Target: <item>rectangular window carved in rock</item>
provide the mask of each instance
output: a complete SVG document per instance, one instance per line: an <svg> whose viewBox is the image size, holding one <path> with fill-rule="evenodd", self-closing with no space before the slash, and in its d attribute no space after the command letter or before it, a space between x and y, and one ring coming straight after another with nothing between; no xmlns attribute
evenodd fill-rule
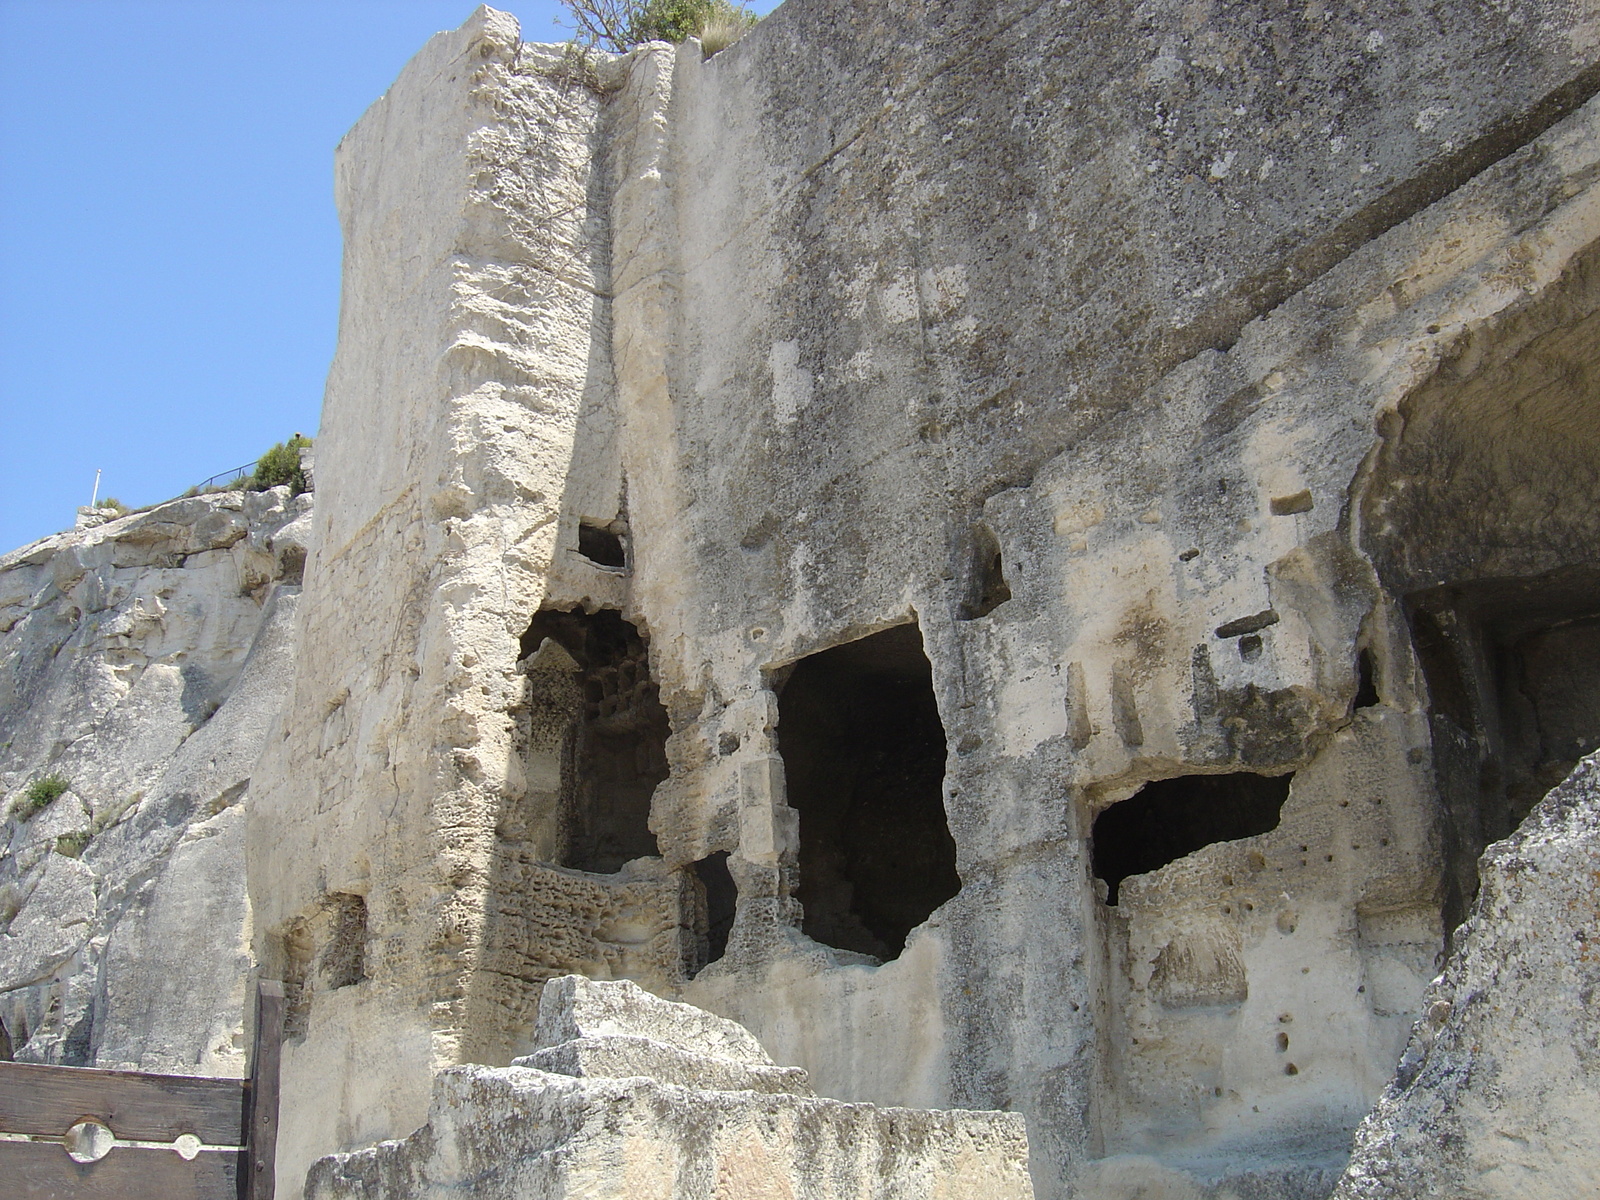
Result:
<svg viewBox="0 0 1600 1200"><path fill-rule="evenodd" d="M933 689L931 669L917 625L907 624L811 655L795 665L781 689L778 741L785 768L788 802L799 812L799 898L804 910L804 931L818 942L888 960L899 956L911 931L960 890L955 844L948 827L943 800L946 740Z"/></svg>
<svg viewBox="0 0 1600 1200"><path fill-rule="evenodd" d="M728 865L729 852L717 851L693 864L692 869L697 896L696 931L704 930L703 944L699 947L690 971L691 978L705 967L720 960L726 952L737 909L737 886Z"/></svg>
<svg viewBox="0 0 1600 1200"><path fill-rule="evenodd" d="M367 904L364 896L348 893L329 893L287 924L281 935L282 971L286 998L285 1034L292 1037L303 1036L317 996L366 981Z"/></svg>
<svg viewBox="0 0 1600 1200"><path fill-rule="evenodd" d="M532 714L536 724L559 725L559 860L562 865L599 873L614 873L630 860L660 853L649 823L651 795L669 773L665 747L671 726L648 667L648 644L637 628L614 610L579 612L544 611L536 615L521 643L531 677L547 640L560 647L559 673L570 674L574 685L559 712L542 711ZM541 710L558 703L546 695ZM530 764L529 776L538 776L537 764Z"/></svg>
<svg viewBox="0 0 1600 1200"><path fill-rule="evenodd" d="M1287 800L1292 775L1266 776L1245 771L1223 774L1186 776L1149 783L1133 796L1107 808L1095 818L1092 833L1092 862L1094 874L1108 885L1107 905L1117 905L1120 883L1129 876L1149 873L1213 843L1237 840L1270 832L1278 826L1283 803Z"/></svg>

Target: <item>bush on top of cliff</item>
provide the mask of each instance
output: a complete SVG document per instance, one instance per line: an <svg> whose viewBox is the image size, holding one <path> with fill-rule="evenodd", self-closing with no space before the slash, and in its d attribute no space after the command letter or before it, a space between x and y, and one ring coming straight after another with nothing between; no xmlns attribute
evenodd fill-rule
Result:
<svg viewBox="0 0 1600 1200"><path fill-rule="evenodd" d="M301 462L301 451L312 446L311 440L296 433L288 442L275 444L258 459L253 476L247 486L251 490L259 491L282 485L289 486L293 495L297 495L307 490L307 482Z"/></svg>
<svg viewBox="0 0 1600 1200"><path fill-rule="evenodd" d="M561 0L581 41L621 54L636 45L655 40L680 43L691 37L699 37L707 57L732 44L759 20L755 14L731 0Z"/></svg>

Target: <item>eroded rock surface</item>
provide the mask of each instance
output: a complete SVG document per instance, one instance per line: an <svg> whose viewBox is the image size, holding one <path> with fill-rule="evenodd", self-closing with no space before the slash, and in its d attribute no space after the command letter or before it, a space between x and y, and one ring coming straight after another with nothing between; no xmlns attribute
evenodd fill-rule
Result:
<svg viewBox="0 0 1600 1200"><path fill-rule="evenodd" d="M1332 1200L1403 1200L1444 1195L1479 1200L1586 1195L1600 1176L1600 755L1591 755L1538 805L1512 836L1489 847L1480 863L1480 890L1469 919L1456 931L1453 953L1423 997L1423 1009L1391 1085L1356 1134L1351 1162Z"/></svg>
<svg viewBox="0 0 1600 1200"><path fill-rule="evenodd" d="M244 885L244 808L254 762L284 701L293 665L294 621L309 533L310 494L292 498L282 489L197 496L46 539L0 558L0 777L7 799L0 839L0 1016L11 1053L20 1060L224 1075L242 1075L244 1002L251 964L249 908ZM58 775L68 789L40 810L26 800L31 782Z"/></svg>
<svg viewBox="0 0 1600 1200"><path fill-rule="evenodd" d="M1151 5L1099 10L1035 0L950 7L792 0L719 55L654 44L613 60L521 44L514 21L489 9L430 42L340 147L347 295L318 454L322 492L293 702L259 769L249 836L258 959L295 994L279 1177L291 1188L313 1158L417 1129L435 1070L471 1063L615 1071L636 1046L620 1031L536 1049L538 988L553 975L623 978L738 1021L825 1094L870 1104L1012 1109L1028 1118L1032 1181L1044 1197L1319 1196L1342 1172L1354 1129L1382 1092L1477 884L1475 861L1600 739L1600 451L1594 437L1600 279L1600 9L1593 4Z"/></svg>
<svg viewBox="0 0 1600 1200"><path fill-rule="evenodd" d="M0 868L0 1019L19 1058L236 1073L247 965L287 985L279 1188L333 1198L441 1195L1029 1195L1055 1200L1311 1200L1458 1194L1503 1197L1579 1192L1596 1166L1592 940L1600 635L1600 4L1472 0L1274 5L790 0L727 51L650 44L618 58L523 44L515 20L488 8L430 41L339 147L336 184L346 242L344 306L319 443L319 498L206 496L59 535L0 560L0 783L8 794ZM18 799L51 772L71 786L40 807Z"/></svg>
<svg viewBox="0 0 1600 1200"><path fill-rule="evenodd" d="M477 1200L757 1200L768 1197L790 1200L1031 1200L1024 1121L1013 1113L895 1109L816 1098L793 1068L783 1088L763 1087L781 1071L740 1026L685 1005L661 1001L626 981L600 983L569 976L545 983L539 1018L540 1037L561 1038L507 1068L454 1067L436 1077L428 1123L408 1138L314 1163L306 1183L307 1200L424 1200L469 1194ZM608 1047L604 1062L591 1054L597 1044Z"/></svg>

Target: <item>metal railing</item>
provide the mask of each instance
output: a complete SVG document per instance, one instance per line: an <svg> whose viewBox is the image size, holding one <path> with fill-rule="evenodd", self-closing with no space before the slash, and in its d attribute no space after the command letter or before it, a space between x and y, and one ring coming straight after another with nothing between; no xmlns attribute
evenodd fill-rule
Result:
<svg viewBox="0 0 1600 1200"><path fill-rule="evenodd" d="M242 466L210 477L198 484L193 489L195 493L203 493L214 486L222 486L225 490L233 485L238 483L253 474L259 460L254 460Z"/></svg>

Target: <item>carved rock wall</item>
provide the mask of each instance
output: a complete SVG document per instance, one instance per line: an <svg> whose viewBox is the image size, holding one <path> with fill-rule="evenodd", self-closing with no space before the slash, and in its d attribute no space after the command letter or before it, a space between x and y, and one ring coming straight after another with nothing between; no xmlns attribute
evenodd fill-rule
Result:
<svg viewBox="0 0 1600 1200"><path fill-rule="evenodd" d="M574 554L578 516L613 512L618 501L604 292L611 235L597 145L601 105L584 68L555 47L522 46L512 18L483 9L459 31L435 37L339 147L337 189L347 246L340 338L318 441L317 548L308 561L301 658L281 735L261 759L263 786L250 814L249 869L258 961L294 984L279 1178L295 1187L313 1158L329 1149L408 1132L424 1121L432 1070L461 1060L504 1064L529 1046L542 980L572 970L625 974L670 991L682 977L680 879L650 861L618 878L564 869L544 842L538 809L556 802L560 769L530 753L547 718L531 709L519 640L534 613L564 586L618 603L619 577ZM561 583L565 559L578 582Z"/></svg>
<svg viewBox="0 0 1600 1200"><path fill-rule="evenodd" d="M1399 5L1076 8L1027 0L950 7L793 0L721 55L653 44L613 62L519 44L514 21L488 10L430 43L340 148L347 296L319 451L320 496L293 703L260 767L249 841L260 959L300 979L279 1178L293 1181L313 1158L421 1126L432 1069L461 1061L503 1066L533 1047L537 987L563 971L626 977L736 1019L828 1094L871 1103L1011 1109L1026 1115L1039 1195L1325 1195L1345 1165L1352 1130L1382 1090L1476 881L1475 858L1593 743L1594 458L1593 245L1600 233L1597 18L1594 6ZM600 795L622 822L658 752L612 719L657 690L670 722L666 778L612 844L649 850L613 871L584 870L572 851L572 797ZM797 747L796 682L829 665L842 718L813 683L810 729L861 733L835 767ZM950 850L959 891L894 884ZM826 877L826 930L801 898ZM829 807L809 791L820 777L852 798ZM932 731L873 708L937 716ZM904 929L906 894L934 896ZM927 823L910 839L885 808Z"/></svg>

